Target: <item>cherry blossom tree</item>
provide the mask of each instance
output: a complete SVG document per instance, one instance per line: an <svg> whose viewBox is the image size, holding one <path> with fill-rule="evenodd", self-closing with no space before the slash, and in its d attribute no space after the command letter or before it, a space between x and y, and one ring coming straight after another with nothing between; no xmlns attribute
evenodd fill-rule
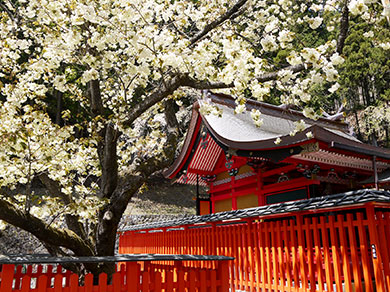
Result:
<svg viewBox="0 0 390 292"><path fill-rule="evenodd" d="M280 102L300 107L308 117L315 118L319 115L310 105L312 87L321 84L333 92L338 90L338 68L344 62L343 51L350 15L361 15L375 26L383 26L389 16L389 4L371 0L333 1L297 1L277 0L273 1L227 0L202 1L128 0L17 0L1 0L0 5L0 138L0 219L28 231L41 240L52 255L113 255L118 224L129 201L151 175L167 167L173 160L180 137L179 125L186 117L185 104L189 97L196 96L204 89L218 90L236 96L237 114L245 110L245 99L265 100L277 91ZM112 272L112 266L85 265L86 269L96 273L100 271ZM328 34L314 42L308 42L302 37L302 33ZM38 179L45 189L41 194L30 186ZM205 102L202 110L205 114L219 111ZM252 117L257 126L261 126L261 112L253 112ZM381 42L382 47L388 47L388 42ZM56 108L53 115L53 102Z"/></svg>

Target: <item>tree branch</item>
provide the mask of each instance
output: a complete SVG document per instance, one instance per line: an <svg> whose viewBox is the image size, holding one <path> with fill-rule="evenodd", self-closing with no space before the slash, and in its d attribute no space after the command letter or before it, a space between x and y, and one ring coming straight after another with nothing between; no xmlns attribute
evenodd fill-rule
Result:
<svg viewBox="0 0 390 292"><path fill-rule="evenodd" d="M180 135L180 128L179 123L176 117L176 111L174 107L174 100L170 99L168 99L164 102L164 106L165 110L164 109L165 120L167 124L167 130L168 142L169 146L174 146L169 148L175 148L176 144L176 142L170 140L172 136L176 138Z"/></svg>
<svg viewBox="0 0 390 292"><path fill-rule="evenodd" d="M101 97L100 85L99 80L92 80L89 82L90 100L90 105L93 118L99 115L103 115L104 111L104 109Z"/></svg>
<svg viewBox="0 0 390 292"><path fill-rule="evenodd" d="M222 82L218 82L200 81L190 77L188 73L177 73L170 79L166 81L165 85L158 88L153 92L142 102L133 107L132 111L129 113L128 118L123 124L125 126L129 126L141 115L152 106L161 101L170 95L176 90L181 87L190 87L196 89L217 89L230 88L234 87L234 83L227 84ZM274 72L266 73L261 75L255 78L260 82L264 82L277 79L279 70ZM286 70L290 70L294 73L300 72L305 69L305 64L299 64L297 65L289 66L282 69Z"/></svg>
<svg viewBox="0 0 390 292"><path fill-rule="evenodd" d="M214 83L206 81L198 81L192 78L186 73L178 73L165 82L165 84L158 88L153 91L145 100L133 107L131 111L128 116L128 119L124 122L124 126L130 126L135 120L152 106L161 101L165 98L172 94L176 90L180 87L185 86L190 87L196 89L216 89L229 88L235 86L232 84L227 84L220 82Z"/></svg>
<svg viewBox="0 0 390 292"><path fill-rule="evenodd" d="M61 192L61 188L59 184L55 181L50 178L49 177L46 173L40 173L38 177L40 180L45 186L51 195L51 196L59 198L65 203L63 204L70 204L71 202L71 197Z"/></svg>
<svg viewBox="0 0 390 292"><path fill-rule="evenodd" d="M49 192L51 196L57 197L61 199L64 203L66 205L73 203L73 199L69 196L61 192L61 187L58 182L55 181L50 178L49 177L46 173L41 173L39 176L40 181L43 183ZM65 218L68 228L80 236L85 240L87 239L87 236L84 229L82 224L78 221L79 217L75 215L67 214L65 214Z"/></svg>
<svg viewBox="0 0 390 292"><path fill-rule="evenodd" d="M248 0L239 0L236 4L229 9L222 15L212 22L206 25L203 30L196 35L190 40L190 44L189 47L193 46L193 45L204 37L211 31L217 27L225 21L230 18L234 18L242 14L244 10L239 11L241 10L239 9L244 6Z"/></svg>
<svg viewBox="0 0 390 292"><path fill-rule="evenodd" d="M22 229L32 234L42 241L50 245L58 246L62 246L73 251L77 255L91 256L94 255L93 251L89 244L80 237L73 231L65 229L57 229L47 225L47 224L37 217L25 213L18 209L10 203L0 198L0 219L6 222Z"/></svg>
<svg viewBox="0 0 390 292"><path fill-rule="evenodd" d="M270 72L269 73L265 73L256 77L255 79L260 82L265 82L278 79L278 74L280 70L278 71ZM297 64L299 65L294 65L283 68L281 70L290 70L294 73L297 73L302 71L305 69L305 65L303 64Z"/></svg>
<svg viewBox="0 0 390 292"><path fill-rule="evenodd" d="M129 118L124 123L125 126L130 126L138 117L152 106L159 102L171 94L177 89L184 84L187 74L175 74L171 79L167 81L165 86L162 86L158 88L147 97L140 103L134 106L129 115Z"/></svg>
<svg viewBox="0 0 390 292"><path fill-rule="evenodd" d="M4 1L0 1L0 6L3 10L4 11L5 11L12 21L16 23L17 25L19 21L20 20L18 20L16 15L9 10L5 3L2 2Z"/></svg>

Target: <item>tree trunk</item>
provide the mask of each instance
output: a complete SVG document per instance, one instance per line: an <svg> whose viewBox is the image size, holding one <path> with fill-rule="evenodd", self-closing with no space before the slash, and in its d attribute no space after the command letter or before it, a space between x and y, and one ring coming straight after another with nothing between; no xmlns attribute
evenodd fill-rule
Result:
<svg viewBox="0 0 390 292"><path fill-rule="evenodd" d="M357 130L358 132L358 136L357 138L361 140L363 139L363 138L360 127L358 115L356 110L355 108L354 112L356 123Z"/></svg>
<svg viewBox="0 0 390 292"><path fill-rule="evenodd" d="M337 42L337 45L336 49L340 56L341 55L342 55L345 42L346 39L348 34L349 24L349 12L348 5L349 1L345 0L344 3L343 9L340 21L340 31Z"/></svg>

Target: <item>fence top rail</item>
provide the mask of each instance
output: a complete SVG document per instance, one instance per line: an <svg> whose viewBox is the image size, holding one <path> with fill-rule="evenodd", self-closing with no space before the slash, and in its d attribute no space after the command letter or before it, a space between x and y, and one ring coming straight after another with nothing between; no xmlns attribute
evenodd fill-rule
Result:
<svg viewBox="0 0 390 292"><path fill-rule="evenodd" d="M358 190L326 196L312 198L305 200L293 201L245 209L236 210L198 216L195 215L171 220L141 224L125 227L118 232L135 231L140 230L161 228L205 223L222 221L227 220L240 219L287 213L302 211L319 210L335 207L350 206L371 202L386 203L390 203L390 191L380 191L369 189L361 189L363 190Z"/></svg>
<svg viewBox="0 0 390 292"><path fill-rule="evenodd" d="M127 262L150 261L219 261L234 260L233 257L210 255L174 255L152 254L126 254L114 256L101 256L79 257L53 257L49 255L35 255L0 255L0 264L52 264L75 263L96 263L119 262Z"/></svg>

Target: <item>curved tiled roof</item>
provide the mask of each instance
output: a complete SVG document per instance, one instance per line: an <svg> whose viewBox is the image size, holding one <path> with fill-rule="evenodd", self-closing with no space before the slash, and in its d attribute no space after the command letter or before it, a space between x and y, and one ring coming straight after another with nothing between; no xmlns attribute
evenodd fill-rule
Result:
<svg viewBox="0 0 390 292"><path fill-rule="evenodd" d="M174 178L180 171L191 169L178 177L180 182L196 184L196 173L203 172L208 175L213 173L208 169L215 166L215 158L212 166L207 153L201 158L193 154L200 152L200 141L207 131L205 138L212 139L219 145L220 150L227 151L233 150L237 156L272 158L274 162L279 162L288 156L299 154L302 150L300 145L317 141L323 142L326 147L341 152L348 152L348 155L363 156L369 160L373 155L390 161L390 150L362 143L348 132L348 125L342 122L321 118L315 121L307 118L300 112L252 100L247 100L245 112L240 114L234 114L235 102L232 96L207 92L206 97L207 101L219 107L222 111L222 118L212 115L202 116L198 111L199 105L206 101L199 101L194 106L192 118L183 147L180 154L171 167L164 172L165 177ZM264 123L261 127L255 127L249 112L253 109L257 109L261 112ZM306 125L304 130L291 137L290 133L295 127L294 122L304 120ZM203 160L204 167L192 167L194 156ZM281 143L275 144L275 138L281 138ZM291 149L291 154L282 149ZM310 131L312 135L307 135ZM207 148L207 152L212 151ZM204 125L204 129L200 128Z"/></svg>

